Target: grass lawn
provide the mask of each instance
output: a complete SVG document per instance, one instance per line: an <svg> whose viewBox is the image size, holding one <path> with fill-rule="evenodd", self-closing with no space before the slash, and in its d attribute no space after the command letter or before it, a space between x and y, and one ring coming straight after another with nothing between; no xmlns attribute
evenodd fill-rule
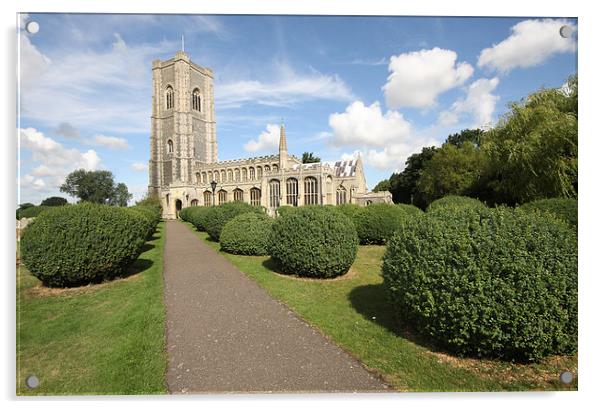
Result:
<svg viewBox="0 0 602 409"><path fill-rule="evenodd" d="M379 372L387 382L400 391L490 391L513 390L576 390L577 384L566 386L558 381L560 373L565 370L577 371L577 357L552 357L539 364L523 365L506 363L492 360L462 359L434 350L427 345L415 339L399 325L387 300L387 293L380 275L380 265L385 246L360 246L359 252L350 272L343 278L329 281L305 280L276 274L274 265L268 257L242 256L220 253L236 266L263 287L275 298L284 302L301 317L311 323L347 351L361 360L366 366ZM203 241L219 252L219 243L211 241L206 233L196 231L192 225L187 224Z"/></svg>
<svg viewBox="0 0 602 409"><path fill-rule="evenodd" d="M162 222L153 238L146 245L146 249L127 272L128 277L101 284L69 289L47 289L22 266L17 272L17 395L126 394L155 394L167 392L164 379L167 361L164 342L165 326L165 316L163 300L162 256L164 241ZM25 380L31 373L38 377L40 384L35 390L25 387Z"/></svg>

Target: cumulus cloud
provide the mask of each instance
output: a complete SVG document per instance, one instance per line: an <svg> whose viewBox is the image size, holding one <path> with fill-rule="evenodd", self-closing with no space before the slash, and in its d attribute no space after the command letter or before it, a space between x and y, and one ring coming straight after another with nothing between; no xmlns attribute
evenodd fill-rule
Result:
<svg viewBox="0 0 602 409"><path fill-rule="evenodd" d="M567 25L573 29L577 28L571 23L565 20L545 19L541 20L525 20L511 27L511 35L501 42L481 51L478 60L478 67L487 67L505 73L516 68L524 68L538 65L555 54L571 52L576 51L576 42L573 36L566 38L562 37L559 32L562 26Z"/></svg>
<svg viewBox="0 0 602 409"><path fill-rule="evenodd" d="M347 107L344 113L335 113L330 115L329 120L329 124L332 128L334 137L333 141L338 144L349 145L380 146L384 146L389 143L401 140L410 136L411 130L410 124L400 113L393 111L388 111L383 115L379 102L376 102L369 106L365 106L362 101L355 101Z"/></svg>
<svg viewBox="0 0 602 409"><path fill-rule="evenodd" d="M435 143L432 139L418 135L411 125L398 111L387 111L384 115L377 101L368 107L358 100L349 105L344 113L331 114L329 120L333 135L331 141L336 146L352 146L357 148L351 153L343 153L342 160L351 159L361 154L366 164L380 170L397 170L402 168L408 156L419 151L425 145Z"/></svg>
<svg viewBox="0 0 602 409"><path fill-rule="evenodd" d="M75 139L79 138L80 134L79 129L75 128L74 126L67 122L61 122L54 130L54 134L67 138L71 139Z"/></svg>
<svg viewBox="0 0 602 409"><path fill-rule="evenodd" d="M299 102L316 99L346 101L352 100L354 96L349 86L337 75L327 75L313 70L309 73L298 73L285 63L278 63L275 67L273 79L268 81L250 80L240 80L222 84L217 83L215 87L216 103L222 107L238 107L244 104L252 103L270 106L289 106Z"/></svg>
<svg viewBox="0 0 602 409"><path fill-rule="evenodd" d="M147 165L146 163L138 162L133 162L130 166L133 171L139 172L143 172L147 171Z"/></svg>
<svg viewBox="0 0 602 409"><path fill-rule="evenodd" d="M89 142L90 144L98 146L102 146L114 150L125 150L131 148L126 139L117 137L103 135L99 134L94 136Z"/></svg>
<svg viewBox="0 0 602 409"><path fill-rule="evenodd" d="M473 73L473 67L465 62L457 62L457 55L454 51L437 48L406 53L391 57L389 65L390 74L386 84L382 87L388 108L395 109L404 107L421 108L427 108L436 104L438 95L446 91L463 84Z"/></svg>
<svg viewBox="0 0 602 409"><path fill-rule="evenodd" d="M56 191L63 182L67 174L74 170L82 168L88 170L95 170L100 168L101 160L95 150L81 151L74 148L68 148L33 128L19 128L20 147L27 150L32 154L24 161L32 166L31 170L19 180L22 193L32 196L30 189L37 191Z"/></svg>
<svg viewBox="0 0 602 409"><path fill-rule="evenodd" d="M280 132L280 127L275 124L268 124L265 131L261 132L261 133L256 140L251 140L244 145L244 149L249 152L266 151L274 151L278 149Z"/></svg>
<svg viewBox="0 0 602 409"><path fill-rule="evenodd" d="M499 83L499 79L495 77L491 79L482 78L475 81L467 88L466 96L455 101L449 110L439 113L439 123L446 126L456 124L462 115L469 115L473 122L471 126L483 128L491 125L496 104L500 97L492 93Z"/></svg>

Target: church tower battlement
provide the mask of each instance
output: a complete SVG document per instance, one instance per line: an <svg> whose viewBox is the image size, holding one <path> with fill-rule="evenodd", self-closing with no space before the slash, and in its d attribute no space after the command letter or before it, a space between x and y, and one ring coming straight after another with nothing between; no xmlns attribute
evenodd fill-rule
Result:
<svg viewBox="0 0 602 409"><path fill-rule="evenodd" d="M190 61L189 55L182 51L178 51L173 58L165 61L155 60L152 66L153 89L151 123L149 174L149 192L158 194L161 188L176 182L181 183L193 183L194 176L193 167L196 162L207 163L217 163L217 149L216 126L214 108L214 95L213 72Z"/></svg>

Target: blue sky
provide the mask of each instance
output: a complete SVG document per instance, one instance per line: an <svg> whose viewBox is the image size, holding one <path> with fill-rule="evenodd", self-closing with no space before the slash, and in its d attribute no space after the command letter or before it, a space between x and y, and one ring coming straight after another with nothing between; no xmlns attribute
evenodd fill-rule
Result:
<svg viewBox="0 0 602 409"><path fill-rule="evenodd" d="M277 152L277 128L282 118L286 126L289 152L299 156L305 151L312 151L326 161L362 154L369 188L403 167L407 156L427 145L438 145L450 134L465 128L494 126L509 104L542 87L560 87L577 69L577 19L499 18L378 17L131 15L33 14L20 16L22 23L34 20L41 26L36 35L20 30L20 202L39 202L44 198L56 194L66 174L78 168L111 170L117 182L125 182L138 199L146 192L150 124L152 59L169 59L181 46L181 35L185 35L185 50L196 63L214 69L215 79L218 155L220 160L248 157ZM571 38L561 38L558 28L567 24L574 30Z"/></svg>

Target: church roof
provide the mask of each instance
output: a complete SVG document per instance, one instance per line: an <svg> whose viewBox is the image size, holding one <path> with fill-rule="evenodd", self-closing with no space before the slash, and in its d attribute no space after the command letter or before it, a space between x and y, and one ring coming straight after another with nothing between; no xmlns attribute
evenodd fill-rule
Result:
<svg viewBox="0 0 602 409"><path fill-rule="evenodd" d="M353 160L325 162L329 165L334 169L334 177L351 177L355 176L357 167L357 159L351 159Z"/></svg>

